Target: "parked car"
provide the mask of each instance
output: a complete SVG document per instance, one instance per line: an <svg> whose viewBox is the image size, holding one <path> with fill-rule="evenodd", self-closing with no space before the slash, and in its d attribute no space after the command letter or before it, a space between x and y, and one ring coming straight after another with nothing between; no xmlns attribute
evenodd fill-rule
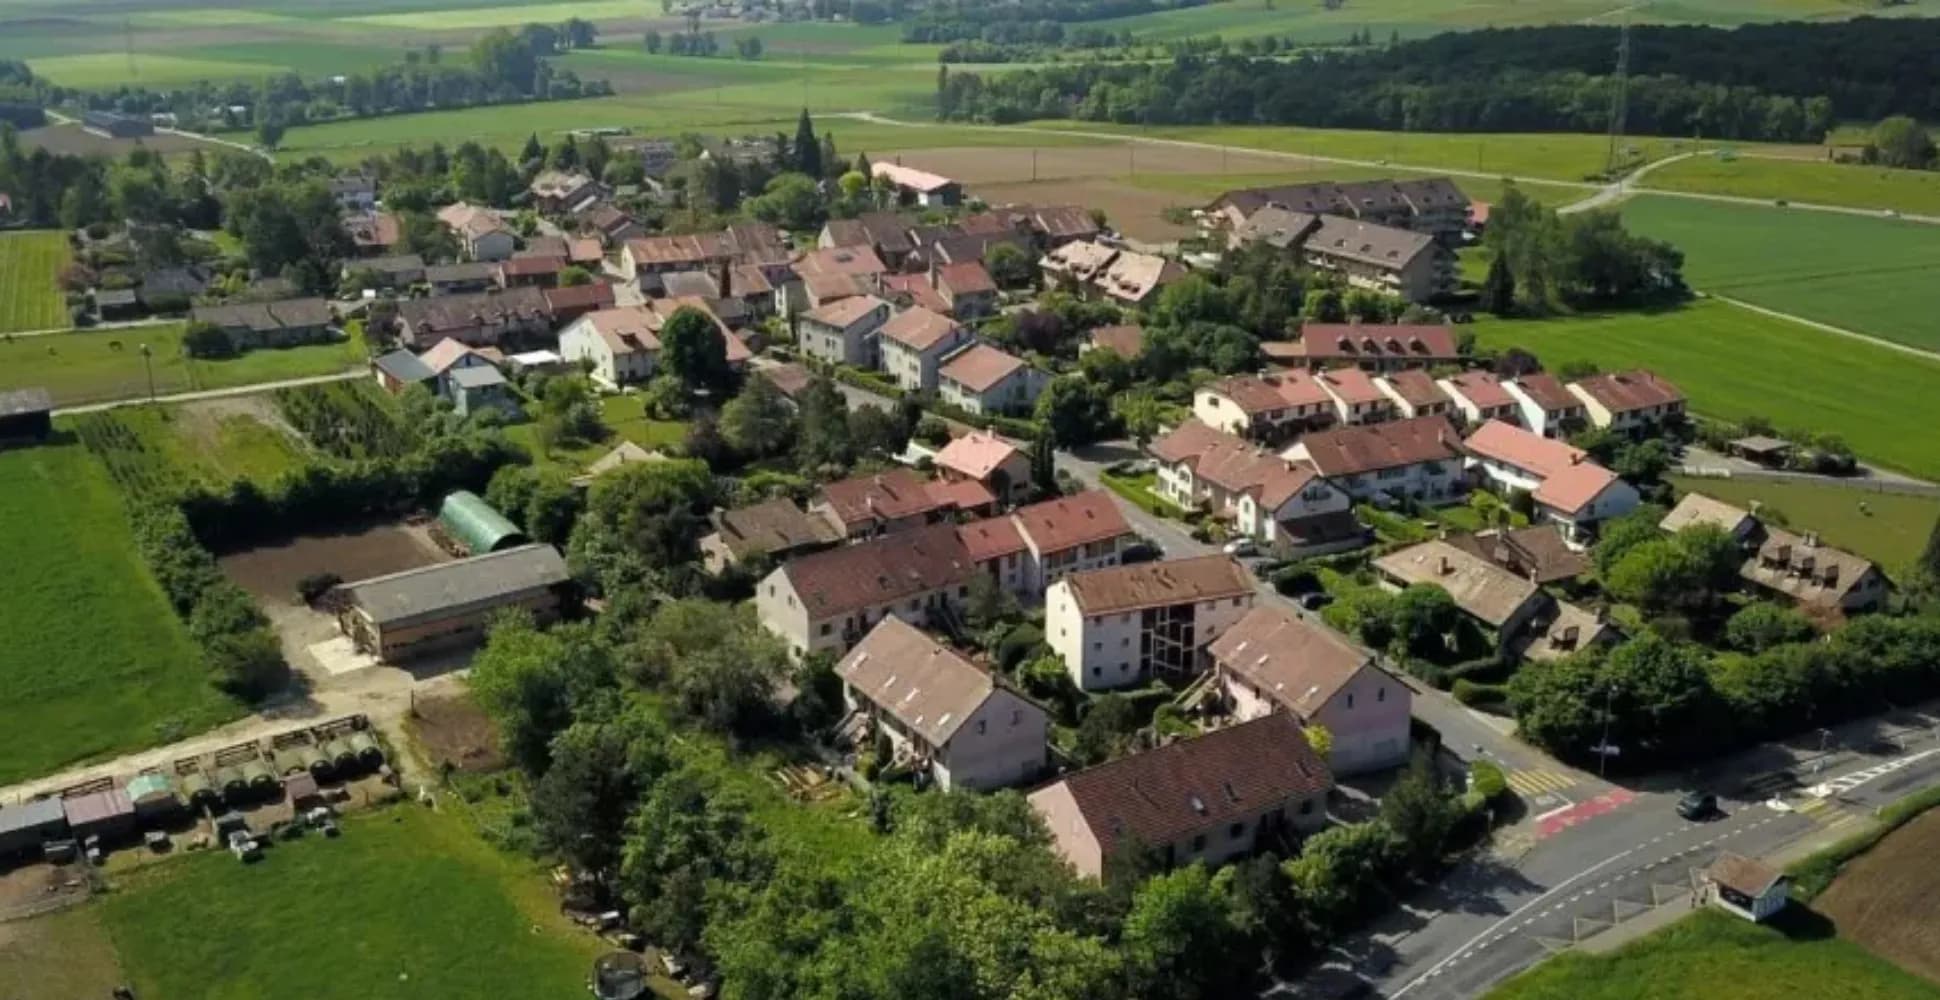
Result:
<svg viewBox="0 0 1940 1000"><path fill-rule="evenodd" d="M1258 554L1258 545L1252 538L1241 538L1227 542L1223 549L1226 555L1237 558L1251 557Z"/></svg>
<svg viewBox="0 0 1940 1000"><path fill-rule="evenodd" d="M1710 817L1718 812L1717 798L1714 794L1699 790L1694 790L1681 798L1676 806L1676 811L1679 816L1690 821L1699 821Z"/></svg>

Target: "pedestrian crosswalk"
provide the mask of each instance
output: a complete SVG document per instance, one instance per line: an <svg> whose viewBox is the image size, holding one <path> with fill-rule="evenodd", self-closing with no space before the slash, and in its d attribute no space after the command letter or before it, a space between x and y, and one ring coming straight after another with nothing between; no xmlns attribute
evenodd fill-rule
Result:
<svg viewBox="0 0 1940 1000"><path fill-rule="evenodd" d="M1529 797L1566 790L1576 783L1573 777L1565 773L1549 770L1532 769L1509 771L1506 776L1507 785L1519 795Z"/></svg>
<svg viewBox="0 0 1940 1000"><path fill-rule="evenodd" d="M1808 798L1794 806L1797 812L1817 824L1828 829L1840 829L1859 822L1861 818L1830 800L1819 798Z"/></svg>

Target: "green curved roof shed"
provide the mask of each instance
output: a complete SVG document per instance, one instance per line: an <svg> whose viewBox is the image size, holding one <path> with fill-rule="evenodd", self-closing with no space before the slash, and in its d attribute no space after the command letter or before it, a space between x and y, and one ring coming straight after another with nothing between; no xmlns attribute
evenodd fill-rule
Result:
<svg viewBox="0 0 1940 1000"><path fill-rule="evenodd" d="M471 554L478 555L527 544L529 540L515 525L475 494L468 491L457 491L447 496L440 509L439 520L445 531Z"/></svg>

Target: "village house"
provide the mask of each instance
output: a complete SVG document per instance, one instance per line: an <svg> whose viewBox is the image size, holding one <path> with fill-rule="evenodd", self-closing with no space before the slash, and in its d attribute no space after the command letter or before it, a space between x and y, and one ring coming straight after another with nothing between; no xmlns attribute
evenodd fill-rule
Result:
<svg viewBox="0 0 1940 1000"><path fill-rule="evenodd" d="M970 582L980 571L959 537L957 525L939 524L792 558L766 576L756 590L756 613L763 626L783 640L795 658L826 650L842 653L854 646L883 618L893 615L921 628L929 624L933 615L955 611L968 596Z"/></svg>
<svg viewBox="0 0 1940 1000"><path fill-rule="evenodd" d="M911 469L898 467L878 473L857 476L825 484L807 508L809 515L823 519L839 537L851 539L864 538L914 529L941 520L953 505L935 489L936 485Z"/></svg>
<svg viewBox="0 0 1940 1000"><path fill-rule="evenodd" d="M284 347L327 340L335 336L334 317L327 301L320 298L302 298L270 302L195 307L191 314L192 322L216 326L227 336L235 350L240 351L269 347Z"/></svg>
<svg viewBox="0 0 1940 1000"><path fill-rule="evenodd" d="M953 439L937 452L933 462L938 474L947 479L976 482L983 486L1003 504L1014 503L1028 496L1032 488L1030 460L1019 448L987 431L975 430Z"/></svg>
<svg viewBox="0 0 1940 1000"><path fill-rule="evenodd" d="M1119 565L1124 550L1138 539L1109 492L1093 489L1019 508L1012 514L1030 552L1030 590L1037 595L1068 573Z"/></svg>
<svg viewBox="0 0 1940 1000"><path fill-rule="evenodd" d="M432 265L425 268L425 280L434 296L477 293L486 291L496 286L497 270L492 262L479 261Z"/></svg>
<svg viewBox="0 0 1940 1000"><path fill-rule="evenodd" d="M1516 401L1521 417L1520 423L1543 437L1561 439L1588 423L1586 406L1556 377L1544 372L1535 372L1503 382L1503 387Z"/></svg>
<svg viewBox="0 0 1940 1000"><path fill-rule="evenodd" d="M1445 540L1518 576L1541 585L1564 583L1588 573L1592 566L1588 552L1569 544L1563 528L1555 524L1543 524L1515 529L1493 529L1472 533L1450 534Z"/></svg>
<svg viewBox="0 0 1940 1000"><path fill-rule="evenodd" d="M1498 655L1534 659L1552 659L1571 654L1593 643L1612 641L1616 634L1610 625L1596 614L1552 598L1534 582L1514 574L1491 561L1445 540L1431 540L1377 558L1372 564L1383 584L1396 591L1411 585L1430 585L1445 590L1464 614L1491 636Z"/></svg>
<svg viewBox="0 0 1940 1000"><path fill-rule="evenodd" d="M954 354L938 369L938 392L940 400L977 415L1029 413L1049 381L1048 376L1019 358L985 344L977 343Z"/></svg>
<svg viewBox="0 0 1940 1000"><path fill-rule="evenodd" d="M958 206L962 200L962 186L956 181L940 175L904 166L898 163L876 162L871 164L872 177L888 184L895 192L899 202L929 208L948 208Z"/></svg>
<svg viewBox="0 0 1940 1000"><path fill-rule="evenodd" d="M1374 654L1349 642L1337 633L1278 606L1255 607L1211 644L1208 652L1222 696L1237 721L1247 721L1277 712L1287 712L1304 727L1321 725L1333 738L1326 764L1335 775L1356 774L1399 766L1408 762L1411 743L1411 688L1380 667Z"/></svg>
<svg viewBox="0 0 1940 1000"><path fill-rule="evenodd" d="M417 253L347 260L341 268L340 277L347 282L358 275L367 277L369 287L385 291L401 291L426 280L426 268L423 260Z"/></svg>
<svg viewBox="0 0 1940 1000"><path fill-rule="evenodd" d="M562 215L589 208L603 196L604 190L596 180L583 172L552 170L544 170L535 176L527 187L534 209L544 215Z"/></svg>
<svg viewBox="0 0 1940 1000"><path fill-rule="evenodd" d="M1292 211L1278 206L1269 205L1256 211L1249 217L1228 229L1227 244L1229 248L1238 249L1251 244L1262 243L1279 251L1295 251L1319 227L1320 219L1316 214Z"/></svg>
<svg viewBox="0 0 1940 1000"><path fill-rule="evenodd" d="M1168 258L1126 250L1119 252L1107 267L1104 275L1095 285L1097 293L1125 307L1140 308L1149 306L1164 287L1186 277L1187 271L1183 265Z"/></svg>
<svg viewBox="0 0 1940 1000"><path fill-rule="evenodd" d="M1049 251L1040 258L1039 265L1045 287L1049 289L1063 289L1081 294L1095 287L1105 277L1119 250L1091 240L1078 240L1064 244Z"/></svg>
<svg viewBox="0 0 1940 1000"><path fill-rule="evenodd" d="M1333 403L1339 425L1351 425L1381 423L1395 418L1397 414L1395 404L1367 373L1357 368L1343 368L1320 372L1312 377Z"/></svg>
<svg viewBox="0 0 1940 1000"><path fill-rule="evenodd" d="M947 306L949 315L967 321L995 314L998 306L998 288L982 261L971 260L944 264L933 264L929 272L931 284Z"/></svg>
<svg viewBox="0 0 1940 1000"><path fill-rule="evenodd" d="M1593 460L1581 449L1493 419L1477 428L1465 442L1469 467L1500 493L1530 492L1539 518L1562 526L1572 541L1584 542L1599 522L1630 512L1640 501L1638 490Z"/></svg>
<svg viewBox="0 0 1940 1000"><path fill-rule="evenodd" d="M592 378L602 385L612 388L644 383L653 376L661 346L657 334L660 324L656 315L648 308L635 306L600 310L586 314L568 324L559 334L560 355L571 363L592 362Z"/></svg>
<svg viewBox="0 0 1940 1000"><path fill-rule="evenodd" d="M1520 424L1520 406L1497 377L1486 371L1472 370L1438 380L1437 384L1453 400L1465 423L1469 425L1481 424L1492 421L1513 425Z"/></svg>
<svg viewBox="0 0 1940 1000"><path fill-rule="evenodd" d="M854 296L838 299L799 315L798 343L804 355L834 364L845 364L860 368L875 368L879 354L878 332L890 318L890 304L873 296Z"/></svg>
<svg viewBox="0 0 1940 1000"><path fill-rule="evenodd" d="M377 202L377 189L375 179L361 171L337 175L326 181L326 186L341 211L348 213L367 213L375 210Z"/></svg>
<svg viewBox="0 0 1940 1000"><path fill-rule="evenodd" d="M878 331L881 367L904 391L928 392L937 389L938 371L944 358L957 351L973 340L968 331L948 317L918 306L904 310L889 319Z"/></svg>
<svg viewBox="0 0 1940 1000"><path fill-rule="evenodd" d="M738 247L723 233L675 234L637 237L624 241L620 256L622 268L629 279L647 289L647 279L654 276L681 271L708 270L724 262L731 262L737 255Z"/></svg>
<svg viewBox="0 0 1940 1000"><path fill-rule="evenodd" d="M398 394L415 385L428 385L435 382L435 373L413 352L399 348L373 359L371 363L373 373L379 385L391 394Z"/></svg>
<svg viewBox="0 0 1940 1000"><path fill-rule="evenodd" d="M437 214L439 221L452 231L465 255L469 260L494 262L509 259L516 250L516 236L493 210L460 202L440 208Z"/></svg>
<svg viewBox="0 0 1940 1000"><path fill-rule="evenodd" d="M1686 398L1676 386L1648 371L1637 370L1628 372L1593 375L1569 384L1567 389L1583 402L1589 421L1598 428L1624 432L1631 432L1684 419Z"/></svg>
<svg viewBox="0 0 1940 1000"><path fill-rule="evenodd" d="M1352 499L1326 481L1309 465L1295 463L1244 439L1218 431L1193 419L1151 443L1148 449L1158 462L1159 494L1186 508L1202 507L1230 520L1239 533L1276 551L1303 558L1357 547L1365 536L1351 512Z"/></svg>
<svg viewBox="0 0 1940 1000"><path fill-rule="evenodd" d="M385 212L365 212L345 216L342 221L345 232L350 238L355 254L362 257L390 255L402 239L401 222L394 214Z"/></svg>
<svg viewBox="0 0 1940 1000"><path fill-rule="evenodd" d="M914 223L913 217L891 212L869 212L852 219L830 219L818 234L817 248L868 247L891 269L900 269L916 247L910 231Z"/></svg>
<svg viewBox="0 0 1940 1000"><path fill-rule="evenodd" d="M1260 442L1277 443L1300 433L1332 425L1340 417L1337 403L1315 376L1301 371L1280 374L1231 376L1199 389L1194 395L1193 415L1198 421L1225 432Z"/></svg>
<svg viewBox="0 0 1940 1000"><path fill-rule="evenodd" d="M1014 596L1021 602L1035 602L1041 599L1042 593L1031 589L1031 556L1029 548L1015 519L1011 517L990 517L958 525L958 536L979 572L988 576L998 587Z"/></svg>
<svg viewBox="0 0 1940 1000"><path fill-rule="evenodd" d="M1374 378L1375 383L1394 404L1400 417L1407 418L1430 416L1452 417L1455 412L1455 402L1426 371L1419 369L1404 369Z"/></svg>
<svg viewBox="0 0 1940 1000"><path fill-rule="evenodd" d="M545 288L540 291L555 325L564 326L590 313L614 307L616 298L613 286L599 281L583 285Z"/></svg>
<svg viewBox="0 0 1940 1000"><path fill-rule="evenodd" d="M568 266L564 256L532 255L526 252L519 252L509 259L497 263L494 272L495 283L502 288L524 287L551 288L558 284L560 273Z"/></svg>
<svg viewBox="0 0 1940 1000"><path fill-rule="evenodd" d="M1143 351L1143 328L1137 325L1111 325L1092 329L1080 347L1080 355L1096 350L1107 350L1129 361L1136 361Z"/></svg>
<svg viewBox="0 0 1940 1000"><path fill-rule="evenodd" d="M710 512L710 521L715 529L699 541L703 563L710 573L719 574L728 568L764 558L782 560L827 547L841 540L841 536L824 518L805 513L788 498L774 498L750 506Z"/></svg>
<svg viewBox="0 0 1940 1000"><path fill-rule="evenodd" d="M515 609L527 612L543 623L557 617L561 604L561 590L571 579L564 560L550 545L526 544L341 585L347 602L338 613L339 625L358 648L393 663L472 646L483 641L490 621L502 612Z"/></svg>
<svg viewBox="0 0 1940 1000"><path fill-rule="evenodd" d="M1079 690L1093 691L1134 685L1159 674L1181 677L1201 672L1205 647L1251 608L1257 595L1250 574L1229 556L1216 555L1170 561L1142 563L1071 573L1050 586L1046 593L1045 642L1060 656Z"/></svg>
<svg viewBox="0 0 1940 1000"><path fill-rule="evenodd" d="M1471 200L1446 176L1403 180L1375 180L1360 182L1325 182L1236 190L1223 193L1207 209L1205 215L1217 225L1235 227L1253 218L1257 213L1271 208L1313 215L1327 214L1429 234L1451 245L1459 240L1468 223Z"/></svg>
<svg viewBox="0 0 1940 1000"><path fill-rule="evenodd" d="M1797 533L1761 522L1754 513L1698 493L1689 493L1660 523L1660 528L1673 532L1697 525L1713 525L1737 538L1747 554L1739 572L1741 579L1763 593L1789 600L1802 608L1832 616L1879 610L1889 594L1891 584L1871 559L1824 544L1815 532Z"/></svg>
<svg viewBox="0 0 1940 1000"><path fill-rule="evenodd" d="M551 318L544 298L538 289L518 288L467 295L455 295L403 300L398 303L396 320L399 342L405 346L421 350L449 336L475 348L548 333L551 328Z"/></svg>
<svg viewBox="0 0 1940 1000"><path fill-rule="evenodd" d="M929 775L940 790L990 790L1030 782L1046 769L1049 721L1045 711L998 682L994 676L897 617L885 617L834 668L843 685L844 705L890 743L892 763L909 766Z"/></svg>
<svg viewBox="0 0 1940 1000"><path fill-rule="evenodd" d="M574 222L580 232L588 234L599 241L604 248L623 247L628 241L646 236L646 228L631 215L609 202L598 201L575 213Z"/></svg>
<svg viewBox="0 0 1940 1000"><path fill-rule="evenodd" d="M1444 417L1433 416L1311 432L1280 454L1288 460L1311 465L1335 487L1359 502L1380 496L1434 503L1455 499L1464 492L1465 483L1458 435Z"/></svg>
<svg viewBox="0 0 1940 1000"><path fill-rule="evenodd" d="M1444 325L1331 324L1305 323L1297 340L1261 343L1262 352L1274 363L1284 368L1305 368L1312 371L1354 366L1368 372L1381 373L1456 364L1462 360L1454 330Z"/></svg>
<svg viewBox="0 0 1940 1000"><path fill-rule="evenodd" d="M483 410L495 410L509 419L517 416L521 411L519 400L502 371L492 364L482 367L458 369L451 372L442 380L447 387L447 398L453 404L453 413L462 418L471 416Z"/></svg>
<svg viewBox="0 0 1940 1000"><path fill-rule="evenodd" d="M1028 209L1028 221L1042 249L1051 249L1074 241L1095 239L1102 233L1101 227L1090 209L1077 205L1041 206Z"/></svg>
<svg viewBox="0 0 1940 1000"><path fill-rule="evenodd" d="M419 356L419 360L431 374L432 383L431 387L436 395L447 400L454 400L456 387L454 377L458 372L473 369L495 368L493 361L482 353L455 339L445 338Z"/></svg>
<svg viewBox="0 0 1940 1000"><path fill-rule="evenodd" d="M1055 850L1080 876L1101 880L1112 860L1125 850L1152 852L1163 865L1174 866L1202 862L1212 866L1247 854L1285 834L1317 831L1326 821L1326 798L1333 786L1333 775L1310 747L1299 722L1286 713L1276 713L1074 772L1027 795L1031 807L1043 820Z"/></svg>
<svg viewBox="0 0 1940 1000"><path fill-rule="evenodd" d="M1530 628L1512 638L1508 649L1515 659L1539 662L1554 661L1594 646L1608 648L1621 640L1620 631L1601 612L1589 610L1566 601L1552 599Z"/></svg>
<svg viewBox="0 0 1940 1000"><path fill-rule="evenodd" d="M1301 257L1308 266L1341 274L1351 286L1397 295L1411 303L1430 302L1455 290L1456 280L1453 254L1431 235L1350 220L1334 216L1322 216L1319 224L1302 244Z"/></svg>

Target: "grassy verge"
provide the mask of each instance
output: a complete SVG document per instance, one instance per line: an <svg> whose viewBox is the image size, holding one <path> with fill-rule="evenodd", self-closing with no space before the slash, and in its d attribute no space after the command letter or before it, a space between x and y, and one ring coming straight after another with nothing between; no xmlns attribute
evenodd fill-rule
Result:
<svg viewBox="0 0 1940 1000"><path fill-rule="evenodd" d="M1794 899L1809 902L1828 887L1847 863L1864 854L1891 833L1925 812L1940 805L1940 787L1934 787L1908 796L1879 809L1876 814L1874 826L1866 831L1844 839L1787 868L1787 874L1793 879L1791 893Z"/></svg>
<svg viewBox="0 0 1940 1000"><path fill-rule="evenodd" d="M1918 214L1940 214L1940 173L1808 160L1744 157L1727 160L1701 155L1655 170L1642 182L1645 187L1798 202L1897 211Z"/></svg>
<svg viewBox="0 0 1940 1000"><path fill-rule="evenodd" d="M1135 506L1155 516L1182 519L1186 513L1185 509L1156 492L1157 475L1153 472L1144 472L1129 474L1107 472L1100 473L1100 480L1109 489Z"/></svg>
<svg viewBox="0 0 1940 1000"><path fill-rule="evenodd" d="M64 296L58 285L59 274L71 259L65 233L36 231L0 235L0 333L58 328L68 325L69 319Z"/></svg>
<svg viewBox="0 0 1940 1000"><path fill-rule="evenodd" d="M181 350L182 324L26 337L0 343L0 388L35 386L47 388L60 406L146 397L150 390L149 374L152 367L154 393L160 395L231 387L343 372L365 361L363 346L356 340L252 351L236 358L216 361L189 359ZM139 347L145 343L152 353L146 365Z"/></svg>
<svg viewBox="0 0 1940 1000"><path fill-rule="evenodd" d="M1928 359L1837 336L1713 300L1701 300L1679 309L1540 320L1480 319L1473 328L1485 348L1519 347L1532 351L1552 368L1571 361L1587 361L1607 370L1648 367L1680 386L1696 412L1732 421L1757 416L1817 432L1839 434L1862 458L1924 476L1940 476L1940 438L1931 433L1940 409L1940 359Z"/></svg>
<svg viewBox="0 0 1940 1000"><path fill-rule="evenodd" d="M0 607L0 710L8 737L0 743L0 785L44 773L65 764L179 738L235 716L240 708L208 684L198 651L137 555L122 505L102 469L79 443L60 443L0 452L0 562L10 573Z"/></svg>
<svg viewBox="0 0 1940 1000"><path fill-rule="evenodd" d="M1823 921L1797 918L1760 926L1715 910L1704 910L1606 955L1565 952L1487 994L1489 1000L1620 1000L1648 997L1660 1000L1760 1000L1781 995L1860 1000L1932 1000L1934 986L1876 957L1855 943L1826 934ZM1813 927L1786 926L1811 923Z"/></svg>
<svg viewBox="0 0 1940 1000"><path fill-rule="evenodd" d="M1765 481L1749 479L1716 479L1674 476L1670 479L1679 490L1700 492L1744 507L1758 501L1762 513L1778 512L1791 527L1818 532L1827 543L1869 557L1895 575L1910 566L1940 516L1940 498L1871 492L1852 484L1805 481Z"/></svg>

